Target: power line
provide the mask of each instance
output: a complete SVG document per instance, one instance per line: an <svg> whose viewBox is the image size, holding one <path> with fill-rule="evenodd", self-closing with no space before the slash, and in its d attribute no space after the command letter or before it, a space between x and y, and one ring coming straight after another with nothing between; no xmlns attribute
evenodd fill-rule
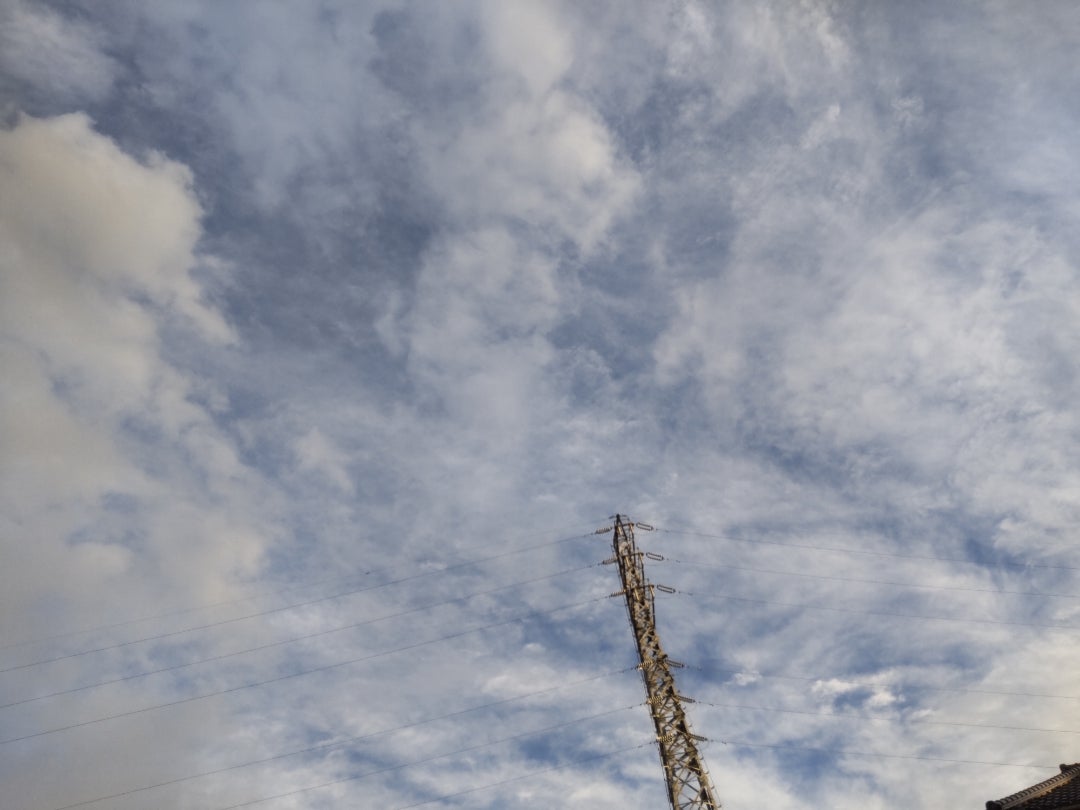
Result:
<svg viewBox="0 0 1080 810"><path fill-rule="evenodd" d="M34 637L0 646L0 651L82 635L100 631L110 630L163 618L168 618L208 609L238 604L267 596L273 596L333 582L346 582L355 580L360 576L371 576L370 571L365 574L347 577L335 577L274 590L265 591L234 599L212 602L164 612L149 616L106 624L45 636ZM100 651L91 650L86 653Z"/></svg>
<svg viewBox="0 0 1080 810"><path fill-rule="evenodd" d="M343 745L541 694L615 674L632 671L628 668L602 674L578 681L522 695L364 735L175 779L59 807L53 810L67 810L129 795L292 756ZM424 759L341 778L224 807L218 810L232 810L339 784L410 767L538 734L623 711L637 709L636 705L614 709L539 729L429 757ZM722 746L797 750L818 753L848 755L875 758L929 761L957 764L1010 767L1051 770L1050 766L937 757L925 755L904 755L781 744L754 743L737 740L717 740ZM640 744L615 751L577 759L517 776L396 808L394 810L405 810L461 796L579 764L655 745L654 739ZM703 705L724 707L723 705L700 701Z"/></svg>
<svg viewBox="0 0 1080 810"><path fill-rule="evenodd" d="M811 605L728 595L717 593L699 593L688 591L677 591L686 595L776 606L852 614L930 621L937 621L978 624L1028 627L1055 630L1080 630L1080 626L1057 624L1044 624L1002 620L945 617L870 610Z"/></svg>
<svg viewBox="0 0 1080 810"><path fill-rule="evenodd" d="M764 545L770 545L808 550L865 555L884 557L959 563L986 566L985 564L970 559L908 554L860 549L802 544L756 538L742 538L688 530L683 530L655 527L656 531L672 534L695 536L728 541ZM1080 567L1075 566L1040 563L1017 563L1002 561L994 564L1006 567L1078 571Z"/></svg>
<svg viewBox="0 0 1080 810"><path fill-rule="evenodd" d="M0 740L0 745L6 744L119 718L260 686L412 649L523 620L529 617L582 606L594 602L602 601L604 597L532 613L465 631L377 653L308 670L183 699L108 716L7 740ZM0 673L12 671L88 654L214 627L317 603L370 590L374 590L472 565L476 565L511 555L581 539L591 535L585 534L519 549L510 550L475 560L465 561L434 570L413 574L395 580L280 607L231 619L121 643L107 647L72 654L7 669L0 669ZM352 624L320 631L244 650L137 674L2 705L3 708L125 681L266 649L346 630L469 599L537 581L592 568L592 564L459 597L442 602L430 604ZM132 789L116 794L83 801L57 810L65 810L146 791L199 778L281 759L285 757L335 748L372 737L485 708L569 685L560 686L523 696L519 696L388 729L300 750L178 778L152 785ZM748 571L758 573L794 576L900 587L925 588L940 590L950 590L1071 598L1080 598L1072 595L925 585L809 574L679 560L671 559L675 563L685 565ZM957 619L942 617L880 612L778 602L717 594L704 593L699 596L806 609L887 616L912 619L1026 626L1053 629L1080 629L1071 625L1045 625L981 619ZM788 748L825 753L896 759L925 760L961 764L1040 768L1045 766L990 762L922 756L908 756L896 754L877 754L836 749L808 748L795 745L753 743L738 741L720 741L726 745L760 748ZM446 800L504 784L524 779L593 759L599 759L642 748L654 743L644 743L637 746L610 753L582 759L533 772L405 806L411 808ZM823 551L938 560L945 562L973 562L969 560L951 560L943 558L861 551L856 549L838 549L765 541L746 540L694 532L683 532L661 529L670 534L695 534L740 542L756 542L764 544L814 549ZM700 701L705 705L716 708L730 708L866 720L884 719L851 714L812 712L736 704L725 704ZM229 810L276 799L350 780L420 764L432 760L428 759L345 778L283 794L254 800L222 809ZM1046 729L928 720L910 720L914 722L931 724L1055 733L1075 734L1080 732L1063 729ZM1059 698L1076 700L1080 698L1070 696L999 692L988 690L917 687L934 691L965 692L1015 696ZM575 722L579 722L593 718L581 718L574 721L484 744L441 755L432 759L463 753L486 746L505 742L530 734L538 734ZM105 626L97 629L106 629L175 614L131 620L114 625ZM760 677L793 678L799 680L820 680L817 678L801 678L797 676L764 675ZM1036 566L1031 567L1075 569L1065 566ZM254 596L232 601L234 603L258 598ZM8 647L32 643L28 640ZM201 608L190 608L180 612L190 612ZM90 632L86 630L66 635Z"/></svg>
<svg viewBox="0 0 1080 810"><path fill-rule="evenodd" d="M786 748L821 753L841 753L867 757L872 757L936 761L945 763L1012 767L1045 770L1058 770L1049 766L953 759L924 756L907 756L844 751L839 749L812 748L792 745L759 744L737 741L718 741L723 744L734 747L769 748ZM523 775L490 783L467 790L441 796L421 802L394 808L394 810L405 810L460 796L535 776L585 761L605 758L654 745L653 741L610 753L598 755L573 762L536 771Z"/></svg>
<svg viewBox="0 0 1080 810"><path fill-rule="evenodd" d="M610 710L589 716L577 718L540 729L516 734L501 739L478 744L403 764L381 768L376 770L323 782L318 784L219 808L218 810L232 810L299 794L380 774L399 770L470 752L563 728L574 724L625 711L637 709L640 704ZM439 797L408 806L413 807L438 801L448 797ZM554 770L558 767L567 767L570 763L554 766L545 770ZM462 791L460 795L481 789L476 787L470 791ZM644 743L624 751L644 746L652 743ZM612 756L621 751L595 757ZM492 783L483 787L490 787L497 783ZM542 772L538 771L530 775Z"/></svg>
<svg viewBox="0 0 1080 810"><path fill-rule="evenodd" d="M0 651L55 640L151 621L224 606L238 604L267 596L273 596L333 582L347 582L362 576L386 574L389 570L385 569L376 573L369 571L363 574L346 577L332 577L265 591L233 599L207 603L168 611L150 616L133 619L45 636L32 637L21 641L0 645ZM530 550L563 543L589 536L587 533L554 541L550 543L530 546L523 550ZM531 537L540 534L551 534L550 530L526 534L522 537ZM561 532L573 527L567 527L556 531ZM481 548L501 544L489 544Z"/></svg>
<svg viewBox="0 0 1080 810"><path fill-rule="evenodd" d="M398 807L393 810L405 810L450 799L534 777L546 773L561 770L587 762L600 760L652 746L655 742L650 741L614 751L576 759L572 761L529 772L518 776L488 783L468 789L450 794L446 794L420 802Z"/></svg>
<svg viewBox="0 0 1080 810"><path fill-rule="evenodd" d="M531 612L523 615L448 635L313 668L203 694L109 715L94 719L7 739L0 741L0 745L14 743L112 720L197 701L308 675L401 652L460 637L535 617L605 601L609 598L602 596L554 608Z"/></svg>
<svg viewBox="0 0 1080 810"><path fill-rule="evenodd" d="M347 596L379 589L469 566L475 565L545 547L580 539L589 535L577 536L518 549L508 550L501 553L403 577L383 583L361 587L295 603L200 625L72 653L0 669L0 674L16 671L100 652L131 646L135 644L167 638L235 623L249 619L269 615L324 602Z"/></svg>
<svg viewBox="0 0 1080 810"><path fill-rule="evenodd" d="M927 755L911 755L889 754L841 749L834 749L802 746L791 744L776 744L754 743L736 740L716 740L721 744L736 747L801 750L808 752L871 758L929 761L956 764L1023 768L1058 771L1056 767L1045 765L1022 764L936 757Z"/></svg>
<svg viewBox="0 0 1080 810"><path fill-rule="evenodd" d="M983 593L1073 599L1080 599L1080 595L1043 592L1018 591L1001 589L977 588L958 586L931 585L918 583L889 581L787 571L721 563L710 563L665 557L665 561L688 566L787 576L825 580L921 589Z"/></svg>
<svg viewBox="0 0 1080 810"><path fill-rule="evenodd" d="M29 703L158 674L177 670L201 664L223 660L245 654L269 649L397 618L426 610L472 599L504 590L551 579L561 576L594 568L599 564L591 564L504 585L494 588L434 603L430 603L399 612L301 635L245 649L186 662L59 691L1 704L0 709L8 708Z"/></svg>
<svg viewBox="0 0 1080 810"><path fill-rule="evenodd" d="M840 680L847 684L870 688L885 686L896 688L903 688L894 682L852 681L840 675L797 675L778 673L765 674L753 671L698 665L687 664L688 668L705 673L712 672L766 679L795 680L803 682L813 682L835 680ZM981 689L952 687L938 687L922 685L917 685L909 688L927 691L968 694L984 694L997 696L1073 700L1080 700L1080 696Z"/></svg>
<svg viewBox="0 0 1080 810"><path fill-rule="evenodd" d="M718 703L702 700L697 700L693 702L710 707L758 711L820 717L827 717L874 722L894 722L888 718L877 717L841 712L822 712L730 703ZM1079 730L1028 727L980 723L944 721L921 718L912 718L905 721L913 724L979 728L986 728L1002 730L1068 734L1080 734Z"/></svg>
<svg viewBox="0 0 1080 810"><path fill-rule="evenodd" d="M381 730L262 758L168 780L66 805L53 810L69 810L107 800L115 799L167 786L300 755L322 751L439 721L530 698L636 670L632 667L618 670L612 670L543 689L506 698Z"/></svg>
<svg viewBox="0 0 1080 810"><path fill-rule="evenodd" d="M939 757L896 754L880 754L865 752L846 751L841 748L816 748L807 746L744 742L739 740L720 740L721 744L737 747L760 748L789 748L796 751L804 751L822 754L840 754L887 759L909 759L939 762L946 762L951 765L973 765L994 766L1008 768L1027 768L1039 770L1057 770L1049 766L1039 765L1021 765L1014 762L997 762L974 759L950 759ZM599 754L574 760L563 764L537 770L494 782L490 782L453 793L415 802L410 805L401 805L393 810L407 810L479 792L489 788L521 781L546 773L579 765L583 762L604 759L656 745L656 740L649 741L604 754ZM245 805L234 805L220 810L234 810ZM343 780L338 780L329 784L335 784Z"/></svg>

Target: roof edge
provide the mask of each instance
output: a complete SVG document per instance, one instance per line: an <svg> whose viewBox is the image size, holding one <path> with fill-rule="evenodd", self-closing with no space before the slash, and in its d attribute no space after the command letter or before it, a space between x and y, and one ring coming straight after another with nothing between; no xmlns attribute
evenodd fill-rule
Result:
<svg viewBox="0 0 1080 810"><path fill-rule="evenodd" d="M1030 800L1044 795L1059 787L1072 781L1075 777L1080 776L1080 763L1060 764L1060 773L1029 788L1001 799L986 801L986 810L1010 810Z"/></svg>

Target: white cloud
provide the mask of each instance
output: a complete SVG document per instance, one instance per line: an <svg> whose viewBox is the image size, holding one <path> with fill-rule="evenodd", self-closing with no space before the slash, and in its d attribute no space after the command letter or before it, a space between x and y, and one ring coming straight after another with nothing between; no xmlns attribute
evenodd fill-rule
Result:
<svg viewBox="0 0 1080 810"><path fill-rule="evenodd" d="M65 293L65 285L93 297L107 295L122 298L143 295L163 309L173 309L192 320L207 338L224 339L229 334L221 318L200 302L200 289L190 274L197 263L195 249L201 212L191 188L191 174L186 168L152 152L142 165L124 154L113 142L94 133L85 115L73 114L47 120L23 117L15 128L3 134L3 156L6 179L0 210L8 237L7 248L14 256L8 270L9 283L21 285L19 291L43 308ZM42 340L50 334L47 309L33 317L13 305L6 318L24 317L19 329L39 328ZM128 310L128 320L136 321L142 313ZM144 341L152 327L143 322ZM77 308L69 306L68 315L78 316ZM32 269L26 269L27 255L33 259Z"/></svg>
<svg viewBox="0 0 1080 810"><path fill-rule="evenodd" d="M0 171L5 179L0 200L0 353L7 382L0 398L0 446L4 557L21 563L2 567L4 637L14 641L136 618L181 605L233 598L237 581L258 568L265 546L264 522L251 508L258 487L208 413L193 401L193 375L166 360L163 333L167 326L197 345L222 348L231 335L220 315L202 302L200 288L190 274L199 261L200 214L186 169L153 154L142 164L92 129L84 115L48 119L22 118L13 129L0 133ZM125 656L74 658L48 672L54 689L115 676ZM71 722L61 702L31 704L8 729L47 728ZM7 650L5 660L16 664L49 656L49 649L31 645ZM99 768L98 747L82 748L77 740L66 751L90 770ZM86 716L113 711L123 702L100 693L87 700ZM4 696L14 700L29 693L26 672L6 679ZM183 740L199 712L166 724ZM137 743L138 730L112 734L118 750ZM76 652L89 640L74 635L63 643ZM32 788L20 778L12 795L27 797Z"/></svg>
<svg viewBox="0 0 1080 810"><path fill-rule="evenodd" d="M662 600L662 633L687 695L761 708L690 707L695 729L714 739L911 755L1055 762L1054 738L938 726L926 720L1009 720L1050 727L1057 704L935 688L1065 692L1076 652L1032 624L1078 621L1071 601L982 590L1071 592L1068 569L992 567L993 557L1067 562L1076 514L1076 247L1064 215L1076 207L1065 144L1075 114L1048 101L1076 72L1047 17L1008 26L1008 5L913 16L903 8L851 16L841 4L530 5L245 7L214 3L92 7L126 80L110 84L36 73L23 79L67 109L115 90L94 112L121 143L163 144L192 169L148 151L128 155L79 115L23 120L0 137L3 319L4 542L19 562L2 572L10 637L43 634L241 595L236 580L401 583L82 660L0 683L14 697L367 620L380 621L9 712L4 723L28 731L415 643L425 646L42 741L52 760L84 763L49 780L26 746L5 767L16 805L47 806L430 717L633 661L632 641L616 601L426 644L501 617L614 591L609 569L590 569L428 609L417 607L603 558L606 538L581 539L434 575L448 563L594 529L616 508L663 527L675 521L717 536L657 534L639 538L651 550L724 567L668 566L654 575L684 592ZM296 758L128 798L136 805L226 804L456 748L643 699L636 673L400 731L325 757ZM712 744L705 752L726 805L752 804L766 783L770 806L879 807L1009 793L977 768ZM405 804L650 737L647 713L633 710L524 747L508 743L413 770L300 794L278 804ZM543 806L554 793L612 807L664 800L656 753L649 747L610 765L568 769L473 795L481 804ZM332 592L326 583L195 614L214 618ZM193 269L212 270L237 334L207 302ZM66 6L48 19L95 43ZM184 627L187 614L137 628ZM852 717L815 716L837 703Z"/></svg>
<svg viewBox="0 0 1080 810"><path fill-rule="evenodd" d="M565 240L587 254L598 246L613 223L629 210L639 189L639 178L590 102L563 81L574 64L575 19L551 6L492 3L409 21L423 41L425 73L419 80L437 87L444 82L468 86L468 91L448 99L447 109L421 106L408 112L408 130L417 148L427 187L445 209L452 229L467 232L495 227L526 228L543 237L549 247L558 247ZM465 56L458 51L457 38L476 37L476 47Z"/></svg>
<svg viewBox="0 0 1080 810"><path fill-rule="evenodd" d="M338 448L334 447L322 432L317 428L313 428L295 442L295 446L301 469L319 471L344 492L352 492L353 488L347 469L348 457Z"/></svg>
<svg viewBox="0 0 1080 810"><path fill-rule="evenodd" d="M102 51L106 36L87 22L74 20L40 5L36 5L20 0L6 0L0 7L0 69L7 76L16 77L33 85L45 93L58 95L67 99L100 99L110 91L119 69L114 61Z"/></svg>
<svg viewBox="0 0 1080 810"><path fill-rule="evenodd" d="M548 231L552 240L566 239L586 253L595 249L617 217L626 212L636 196L639 182L632 169L617 155L612 139L594 112L572 95L558 90L522 100L513 97L491 99L492 110L455 133L448 143L432 143L424 150L431 184L446 201L453 215L468 227L482 227L492 222L519 223L543 233Z"/></svg>
<svg viewBox="0 0 1080 810"><path fill-rule="evenodd" d="M479 15L487 32L486 41L499 68L498 73L507 72L521 76L527 88L527 95L533 98L541 98L553 89L570 67L574 56L571 44L571 34L553 12L552 7L538 4L523 5L487 2Z"/></svg>

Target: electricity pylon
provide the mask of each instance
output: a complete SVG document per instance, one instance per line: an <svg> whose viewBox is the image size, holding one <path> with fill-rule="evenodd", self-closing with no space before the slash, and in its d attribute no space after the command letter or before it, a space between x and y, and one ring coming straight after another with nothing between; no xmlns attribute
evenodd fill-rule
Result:
<svg viewBox="0 0 1080 810"><path fill-rule="evenodd" d="M655 589L670 590L650 583L645 576L643 559L645 554L637 549L634 537L634 524L616 514L613 530L614 557L606 562L617 563L623 590L612 595L625 597L630 622L638 648L640 669L652 717L672 810L704 808L716 810L721 807L695 742L705 739L691 733L682 703L690 700L677 694L672 669L683 666L668 658L661 645L655 622Z"/></svg>

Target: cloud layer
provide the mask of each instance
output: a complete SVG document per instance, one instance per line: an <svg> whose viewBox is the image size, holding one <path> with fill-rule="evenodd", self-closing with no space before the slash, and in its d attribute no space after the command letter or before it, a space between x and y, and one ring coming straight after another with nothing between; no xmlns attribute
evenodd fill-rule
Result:
<svg viewBox="0 0 1080 810"><path fill-rule="evenodd" d="M689 666L678 673L724 806L863 808L986 802L1039 780L1075 754L1079 618L1073 533L1080 513L1076 360L1080 344L1073 106L1075 13L1063 2L1020 14L1008 3L962 4L946 11L863 4L532 4L161 5L5 3L2 8L0 198L2 541L1 774L13 807L229 807L266 798L265 807L454 805L483 807L660 806L664 793L627 629L599 528L616 509L659 527L638 539L665 558L648 572L679 592L658 602L665 648Z"/></svg>

